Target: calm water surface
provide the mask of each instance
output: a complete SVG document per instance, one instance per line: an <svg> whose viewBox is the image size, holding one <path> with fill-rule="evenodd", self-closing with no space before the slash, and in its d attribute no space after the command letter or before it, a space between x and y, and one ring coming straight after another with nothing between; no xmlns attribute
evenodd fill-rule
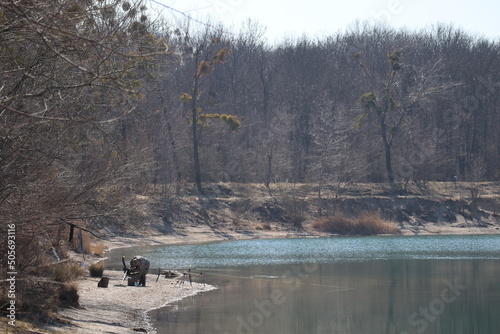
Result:
<svg viewBox="0 0 500 334"><path fill-rule="evenodd" d="M223 242L203 245L186 245L115 251L110 254L110 264L118 264L122 254L129 258L138 253L150 259L153 267L174 268L192 268L195 272L203 271L206 282L221 288L179 302L152 312L151 317L159 333L274 333L278 334L329 333L476 333L481 334L500 333L500 236L399 236L384 237L256 240Z"/></svg>

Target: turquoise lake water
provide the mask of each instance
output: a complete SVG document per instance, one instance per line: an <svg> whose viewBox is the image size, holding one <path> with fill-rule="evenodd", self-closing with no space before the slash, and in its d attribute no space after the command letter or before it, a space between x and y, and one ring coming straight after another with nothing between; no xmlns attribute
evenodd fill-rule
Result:
<svg viewBox="0 0 500 334"><path fill-rule="evenodd" d="M159 333L302 333L476 333L481 334L500 333L500 235L487 236L417 236L318 238L230 241L199 245L189 245L117 250L110 253L110 265L118 264L122 254L129 258L138 253L149 258L153 267L182 269L191 268L193 272L202 272L206 283L217 285L219 289L189 298L152 312L151 318Z"/></svg>

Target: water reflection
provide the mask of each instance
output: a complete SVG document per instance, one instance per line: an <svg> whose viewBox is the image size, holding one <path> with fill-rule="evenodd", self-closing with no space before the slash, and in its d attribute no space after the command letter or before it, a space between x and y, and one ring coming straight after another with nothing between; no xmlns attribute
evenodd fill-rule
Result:
<svg viewBox="0 0 500 334"><path fill-rule="evenodd" d="M380 333L500 333L500 288L498 282L500 272L499 263L491 260L392 260L382 261L328 264L300 264L292 265L243 267L235 274L234 270L228 272L220 271L211 279L221 286L220 290L210 292L153 312L152 317L160 333Z"/></svg>

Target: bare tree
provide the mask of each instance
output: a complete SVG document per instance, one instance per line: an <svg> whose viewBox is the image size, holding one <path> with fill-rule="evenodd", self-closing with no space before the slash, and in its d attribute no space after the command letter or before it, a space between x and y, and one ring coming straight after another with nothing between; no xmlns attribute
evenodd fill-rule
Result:
<svg viewBox="0 0 500 334"><path fill-rule="evenodd" d="M16 237L19 247L17 255L19 272L30 272L43 263L35 263L49 256L47 250L53 247L60 251L67 237L69 225L94 230L97 218L116 215L126 209L123 180L131 176L133 169L146 166L131 158L124 141L119 143L117 136L127 124L127 120L140 103L142 81L136 77L138 68L153 60L156 55L166 53L164 44L148 33L148 19L142 2L122 2L119 7L114 1L6 1L0 1L0 19L2 23L0 30L0 135L0 195L1 235L5 237L8 224L16 225ZM30 303L29 298L23 298L24 303ZM8 243L2 242L2 249Z"/></svg>
<svg viewBox="0 0 500 334"><path fill-rule="evenodd" d="M321 199L322 193L322 188L328 185L333 185L336 196L340 194L341 185L359 180L361 175L366 174L366 165L360 162L356 151L356 147L351 139L353 128L348 109L341 106L335 106L332 101L324 97L323 102L318 108L318 116L315 121L313 138L315 143L314 154L315 167L317 171L318 189L318 195Z"/></svg>
<svg viewBox="0 0 500 334"><path fill-rule="evenodd" d="M392 190L395 190L395 174L393 170L393 164L392 149L396 139L400 132L404 127L406 123L410 121L412 114L416 112L419 105L424 103L431 95L437 93L439 87L434 86L435 81L433 80L437 75L440 61L430 66L430 69L423 69L417 70L413 67L403 64L402 54L402 50L397 50L389 52L387 56L390 67L387 77L387 81L378 88L376 92L372 91L361 96L360 103L364 110L360 118L360 122L367 118L370 112L374 112L378 121L379 131L383 143L385 155L385 166L387 175L387 179ZM375 80L363 63L359 60L360 56L356 55L359 65L364 71L371 82L375 82ZM398 80L398 72L405 71L409 74L410 79L403 77L402 80Z"/></svg>
<svg viewBox="0 0 500 334"><path fill-rule="evenodd" d="M185 32L186 50L189 57L188 61L191 67L190 73L193 73L193 76L189 93L183 93L180 99L188 105L191 115L191 128L193 151L193 160L195 175L195 183L199 192L203 194L201 166L199 154L200 136L200 132L209 120L216 119L225 123L234 131L239 130L240 123L237 118L231 115L219 114L212 114L204 113L201 105L204 98L202 88L203 78L210 75L215 68L216 64L220 64L225 62L227 56L231 51L228 45L229 41L225 40L225 35L222 27L217 28L207 27L203 33L194 37L190 35L189 28Z"/></svg>

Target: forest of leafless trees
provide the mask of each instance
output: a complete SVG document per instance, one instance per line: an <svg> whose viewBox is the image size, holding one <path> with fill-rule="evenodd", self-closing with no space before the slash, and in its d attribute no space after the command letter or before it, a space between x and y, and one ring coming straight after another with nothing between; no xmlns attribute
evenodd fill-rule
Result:
<svg viewBox="0 0 500 334"><path fill-rule="evenodd" d="M185 183L196 183L199 193L204 195L203 183L224 182L270 184L274 182L333 184L356 182L385 182L396 188L404 182L437 181L492 181L500 178L500 40L489 40L466 33L458 27L438 25L419 31L396 30L382 24L354 24L343 32L320 38L307 37L287 38L273 45L266 40L264 28L250 21L234 30L217 23L188 21L178 25L148 13L147 2L114 0L0 0L0 213L3 236L8 224L16 224L19 247L24 247L17 260L19 273L37 266L47 246L56 248L67 237L60 232L72 225L91 227L93 223L111 217L126 216L130 207L129 196L155 187L172 194Z"/></svg>

